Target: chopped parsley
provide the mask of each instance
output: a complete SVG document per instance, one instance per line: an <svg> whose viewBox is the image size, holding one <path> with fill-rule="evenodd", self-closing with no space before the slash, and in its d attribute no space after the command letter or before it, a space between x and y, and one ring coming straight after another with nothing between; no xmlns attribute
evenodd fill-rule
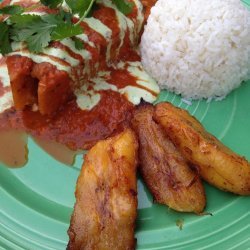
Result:
<svg viewBox="0 0 250 250"><path fill-rule="evenodd" d="M66 3L69 9L66 11L63 7L63 0L41 0L40 2L44 5L52 9L57 9L59 13L55 14L34 15L24 13L27 11L31 11L33 7L26 9L16 5L6 6L0 9L0 15L8 15L6 19L2 22L0 22L0 53L4 55L12 51L11 42L25 42L29 51L36 53L40 52L53 41L59 41L70 37L74 42L76 49L83 49L83 44L76 36L83 33L84 31L80 24L83 19L89 15L94 3L98 0L66 0ZM124 0L111 0L123 14L128 15L132 10L133 4ZM73 15L78 15L80 20L76 23L72 22Z"/></svg>

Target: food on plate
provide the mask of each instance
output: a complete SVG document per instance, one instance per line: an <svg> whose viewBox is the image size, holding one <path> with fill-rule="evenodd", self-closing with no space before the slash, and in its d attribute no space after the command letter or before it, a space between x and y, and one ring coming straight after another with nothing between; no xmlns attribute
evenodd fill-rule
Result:
<svg viewBox="0 0 250 250"><path fill-rule="evenodd" d="M95 4L90 16L83 19L80 23L83 33L72 37L50 42L48 47L41 48L42 52L36 53L25 48L18 51L18 47L26 43L12 42L12 52L7 53L3 58L0 54L0 105L0 130L8 128L22 130L29 134L43 140L53 141L67 146L72 150L78 150L87 149L94 145L98 140L108 137L130 114L135 105L139 103L141 98L148 102L155 101L160 91L158 85L144 70L140 61L140 57L136 51L143 23L147 18L143 15L153 4L155 0L146 0L142 2L138 0L133 1L131 12L127 14L120 12L111 0L103 0ZM10 2L30 9L16 16L22 20L28 14L33 17L44 18L49 21L60 18L56 14L59 10L43 6L36 0L32 1ZM70 78L71 73L77 67L87 74L79 74L79 78ZM80 39L83 48L78 50L75 46L75 39ZM5 0L0 5L9 7L10 1ZM35 22L37 30L41 33L40 26ZM14 97L15 107L13 107L12 92ZM78 21L75 15L72 22ZM53 26L54 22L45 24ZM90 55L89 61L84 57ZM11 15L11 20L17 15ZM3 46L0 41L0 51Z"/></svg>
<svg viewBox="0 0 250 250"><path fill-rule="evenodd" d="M39 110L41 114L51 114L56 111L65 103L69 100L73 98L73 92L77 89L85 84L87 80L96 76L98 72L107 70L111 65L116 64L131 53L137 45L142 26L144 20L142 3L137 0L132 0L133 6L131 13L125 15L119 11L112 1L106 0L98 1L97 6L94 10L91 17L84 18L80 23L80 29L82 29L82 34L78 34L75 38L67 38L59 41L53 41L39 53L30 50L34 49L30 43L26 44L23 42L12 42L12 52L6 55L8 69L13 96L15 106L17 110L22 110L27 106L35 106ZM50 8L38 3L40 1L22 1L15 3L29 10L23 13L33 15L42 16L42 21L46 20L55 20L50 16L45 16L53 11ZM74 39L75 39L84 46L77 50ZM4 0L0 7L10 3L8 0ZM75 23L80 20L76 16L71 17ZM32 32L29 28L24 35L24 36ZM16 25L14 17L9 19ZM58 10L53 9L54 13ZM153 4L152 0L149 3Z"/></svg>
<svg viewBox="0 0 250 250"><path fill-rule="evenodd" d="M133 113L132 125L138 135L139 141L139 168L143 178L150 191L151 191L156 202L167 205L172 209L183 212L190 212L201 213L205 207L206 201L204 188L198 174L192 171L183 157L166 135L164 130L153 120L154 106L147 104L140 104Z"/></svg>
<svg viewBox="0 0 250 250"><path fill-rule="evenodd" d="M249 194L249 163L232 152L207 133L195 119L172 106L167 113L169 120L165 117L165 108L170 104L159 104L156 108L150 104L137 105L143 100L148 103L152 103L156 100L160 90L155 80L144 70L138 50L138 46L145 23L156 0L65 0L48 1L28 0L3 0L0 4L0 56L0 140L0 162L15 166L23 165L27 160L27 135L32 136L37 144L56 159L69 165L74 161L75 154L90 149L85 157L76 187L76 201L68 232L69 238L68 249L134 249L136 244L134 236L137 211L137 196L136 173L138 163L144 179L157 202L165 204L178 211L200 213L204 210L206 199L204 189L199 174L212 184L224 190L245 195ZM141 51L155 54L151 62L157 66L157 76L147 68L159 82L166 76L166 66L169 73L166 78L168 84L179 81L182 87L186 85L189 92L181 94L188 98L190 92L194 93L193 98L204 97L199 92L205 92L210 96L214 96L211 83L215 86L228 91L237 85L249 72L249 61L245 58L249 50L248 24L241 20L245 17L249 23L249 16L234 0L229 0L219 5L218 1L212 0L214 7L232 5L235 9L233 18L230 8L223 17L226 29L216 34L209 30L211 36L207 39L207 26L221 28L221 19L211 24L214 19L214 12L204 0L204 5L209 13L202 13L203 8L199 9L198 21L204 19L208 21L196 30L201 35L200 39L184 34L188 27L197 24L193 19L193 11L199 1L174 3L184 13L175 12L175 18L185 19L185 24L181 32L175 27L160 48L155 45L163 37L157 26L164 18L163 28L176 23L172 18L165 18L158 10L159 5L166 12L174 10L173 1L159 1L153 10L141 44ZM218 58L217 48L222 48L220 41L224 41L222 54ZM174 50L161 61L158 53L162 54ZM231 71L227 83L222 73L226 75L229 67ZM169 85L169 89L181 93L181 89ZM187 64L178 64L180 58L189 60ZM191 84L183 82L182 80L196 79ZM205 39L207 44L194 48ZM227 93L216 92L216 96L221 96ZM234 22L237 18L239 23L236 29ZM157 13L157 22L151 23ZM176 44L171 50L166 46ZM186 56L186 51L191 52L191 57ZM142 63L147 67L145 56ZM166 65L169 56L171 63ZM154 24L156 29L150 30ZM147 38L149 30L152 34ZM198 82L195 77L200 77Z"/></svg>
<svg viewBox="0 0 250 250"><path fill-rule="evenodd" d="M228 1L214 0L209 1L203 0L186 0L182 1L168 0L158 0L156 4L151 10L141 41L140 48L143 65L150 75L155 78L162 89L167 89L181 95L186 98L191 98L195 99L204 98L211 98L220 99L225 96L232 90L240 86L241 82L250 78L250 11L238 0L226 0Z"/></svg>
<svg viewBox="0 0 250 250"><path fill-rule="evenodd" d="M137 186L136 182L137 152L138 148L136 136L131 129L125 129L124 131L106 140L98 142L87 154L78 179L75 193L76 197L76 202L68 231L69 239L68 249L72 250L85 249L134 249L136 243L134 238L135 222L137 211Z"/></svg>
<svg viewBox="0 0 250 250"><path fill-rule="evenodd" d="M156 109L154 114L154 118L164 129L171 140L179 150L184 157L196 168L203 179L220 189L242 195L250 195L250 163L245 158L238 155L224 145L215 137L206 131L200 122L192 116L186 111L176 107L169 103L161 103L156 105Z"/></svg>

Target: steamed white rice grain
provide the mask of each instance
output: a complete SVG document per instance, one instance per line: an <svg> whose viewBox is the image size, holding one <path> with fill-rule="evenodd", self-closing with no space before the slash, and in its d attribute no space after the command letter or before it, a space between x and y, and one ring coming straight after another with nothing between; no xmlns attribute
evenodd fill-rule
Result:
<svg viewBox="0 0 250 250"><path fill-rule="evenodd" d="M250 11L238 0L183 0L179 1L173 0L158 0L155 6L153 7L143 34L140 46L143 66L158 82L162 89L167 89L181 95L185 98L202 98L221 97L225 96L233 89L239 86L241 82L250 78Z"/></svg>

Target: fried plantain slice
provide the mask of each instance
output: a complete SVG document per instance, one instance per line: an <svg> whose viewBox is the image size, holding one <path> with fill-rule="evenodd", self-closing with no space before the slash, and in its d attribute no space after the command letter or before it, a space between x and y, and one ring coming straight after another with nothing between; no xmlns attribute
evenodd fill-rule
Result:
<svg viewBox="0 0 250 250"><path fill-rule="evenodd" d="M197 167L202 178L211 184L222 190L242 195L250 195L250 164L245 158L238 155L225 146L216 138L205 130L205 129L199 121L193 117L186 111L176 107L169 103L159 103L156 107L154 118L164 129L167 133L169 137L186 159L196 167Z"/></svg>
<svg viewBox="0 0 250 250"><path fill-rule="evenodd" d="M199 176L190 169L187 163L175 147L173 143L166 137L165 133L159 125L154 122L152 117L154 112L154 107L149 104L141 104L135 111L132 121L132 125L136 132L139 138L139 168L143 178L150 191L151 191L156 202L167 205L174 210L185 212L193 212L198 213L202 212L205 206L206 200L203 186Z"/></svg>
<svg viewBox="0 0 250 250"><path fill-rule="evenodd" d="M112 249L116 250L135 249L135 241L134 237L135 223L137 212L137 189L136 180L137 152L138 146L137 139L134 133L131 129L126 129L117 135L108 139L98 142L87 154L78 179L75 194L76 198L76 202L71 220L70 227L68 231L69 239L68 249L73 250L85 249L98 250L108 250Z"/></svg>

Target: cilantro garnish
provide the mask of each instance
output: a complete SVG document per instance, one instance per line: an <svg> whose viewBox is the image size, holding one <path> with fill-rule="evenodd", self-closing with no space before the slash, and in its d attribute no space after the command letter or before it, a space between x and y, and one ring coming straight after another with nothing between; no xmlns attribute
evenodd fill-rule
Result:
<svg viewBox="0 0 250 250"><path fill-rule="evenodd" d="M43 5L48 6L48 7L53 9L58 7L58 6L62 4L63 1L61 0L40 0L40 1Z"/></svg>
<svg viewBox="0 0 250 250"><path fill-rule="evenodd" d="M133 7L134 6L132 2L129 2L125 0L112 0L113 2L117 7L119 11L126 15L130 13Z"/></svg>
<svg viewBox="0 0 250 250"><path fill-rule="evenodd" d="M98 0L65 0L69 8L67 11L63 7L63 0L41 0L40 2L44 5L52 9L56 8L59 12L57 14L33 15L24 13L26 11L30 11L30 8L26 9L16 5L6 6L0 9L0 15L7 15L7 17L4 21L0 23L0 53L4 55L12 51L11 44L12 41L20 42L24 42L27 44L27 48L32 52L40 52L53 41L59 41L70 37L74 42L76 49L82 49L83 47L82 41L75 36L83 33L83 28L79 25L83 19L90 14L93 4ZM132 11L133 5L125 0L111 0L123 14L127 15ZM72 17L77 14L80 20L76 23L72 23Z"/></svg>
<svg viewBox="0 0 250 250"><path fill-rule="evenodd" d="M2 54L6 54L12 51L11 46L10 40L9 38L10 36L8 26L6 23L0 23L0 53Z"/></svg>
<svg viewBox="0 0 250 250"><path fill-rule="evenodd" d="M0 9L0 14L7 14L9 15L20 14L25 10L20 6L16 5L12 5L10 6L6 6Z"/></svg>

